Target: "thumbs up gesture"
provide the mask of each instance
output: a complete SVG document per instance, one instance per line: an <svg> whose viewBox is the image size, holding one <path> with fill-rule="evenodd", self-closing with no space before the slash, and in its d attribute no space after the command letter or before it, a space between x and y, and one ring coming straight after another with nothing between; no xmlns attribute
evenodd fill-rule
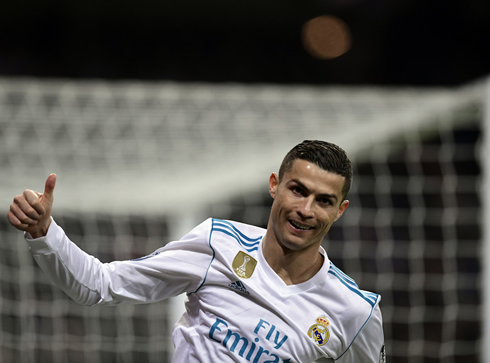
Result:
<svg viewBox="0 0 490 363"><path fill-rule="evenodd" d="M22 195L17 195L14 199L7 216L10 223L16 228L22 231L28 232L35 238L45 236L51 222L52 209L54 197L53 195L56 182L56 174L50 174L47 179L45 185L44 193L40 193L32 190L25 190Z"/></svg>

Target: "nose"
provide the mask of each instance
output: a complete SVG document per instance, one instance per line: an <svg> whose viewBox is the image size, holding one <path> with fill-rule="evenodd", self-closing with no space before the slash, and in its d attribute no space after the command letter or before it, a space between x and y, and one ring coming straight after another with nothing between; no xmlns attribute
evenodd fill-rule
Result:
<svg viewBox="0 0 490 363"><path fill-rule="evenodd" d="M310 196L303 198L299 205L298 204L297 213L303 218L311 218L313 215L312 207L313 207L314 200L313 196Z"/></svg>

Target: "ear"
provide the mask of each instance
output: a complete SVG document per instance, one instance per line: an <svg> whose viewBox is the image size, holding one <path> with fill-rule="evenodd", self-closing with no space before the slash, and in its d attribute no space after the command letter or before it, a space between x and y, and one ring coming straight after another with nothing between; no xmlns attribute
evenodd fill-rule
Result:
<svg viewBox="0 0 490 363"><path fill-rule="evenodd" d="M274 199L276 194L277 187L279 183L279 178L277 173L272 173L269 180L269 192L272 198Z"/></svg>
<svg viewBox="0 0 490 363"><path fill-rule="evenodd" d="M335 221L336 221L340 218L347 208L349 204L349 202L348 200L344 200L341 204L337 212L337 217L336 215Z"/></svg>

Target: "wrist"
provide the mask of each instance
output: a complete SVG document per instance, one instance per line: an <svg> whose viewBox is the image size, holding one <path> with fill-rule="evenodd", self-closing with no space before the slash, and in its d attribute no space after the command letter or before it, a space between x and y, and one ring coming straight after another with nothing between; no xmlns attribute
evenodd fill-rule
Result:
<svg viewBox="0 0 490 363"><path fill-rule="evenodd" d="M33 239L38 238L46 236L49 229L49 227L51 223L51 217L40 230L30 232L30 233Z"/></svg>

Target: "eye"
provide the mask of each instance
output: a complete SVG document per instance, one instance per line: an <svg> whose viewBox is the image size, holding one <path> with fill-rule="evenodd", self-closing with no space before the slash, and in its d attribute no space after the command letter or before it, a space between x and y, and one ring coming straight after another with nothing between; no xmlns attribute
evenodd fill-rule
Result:
<svg viewBox="0 0 490 363"><path fill-rule="evenodd" d="M293 193L299 195L303 195L304 193L303 189L298 186L293 186L291 189Z"/></svg>
<svg viewBox="0 0 490 363"><path fill-rule="evenodd" d="M328 205L332 204L331 200L329 198L323 197L325 198L320 198L319 201L319 203L326 205Z"/></svg>

